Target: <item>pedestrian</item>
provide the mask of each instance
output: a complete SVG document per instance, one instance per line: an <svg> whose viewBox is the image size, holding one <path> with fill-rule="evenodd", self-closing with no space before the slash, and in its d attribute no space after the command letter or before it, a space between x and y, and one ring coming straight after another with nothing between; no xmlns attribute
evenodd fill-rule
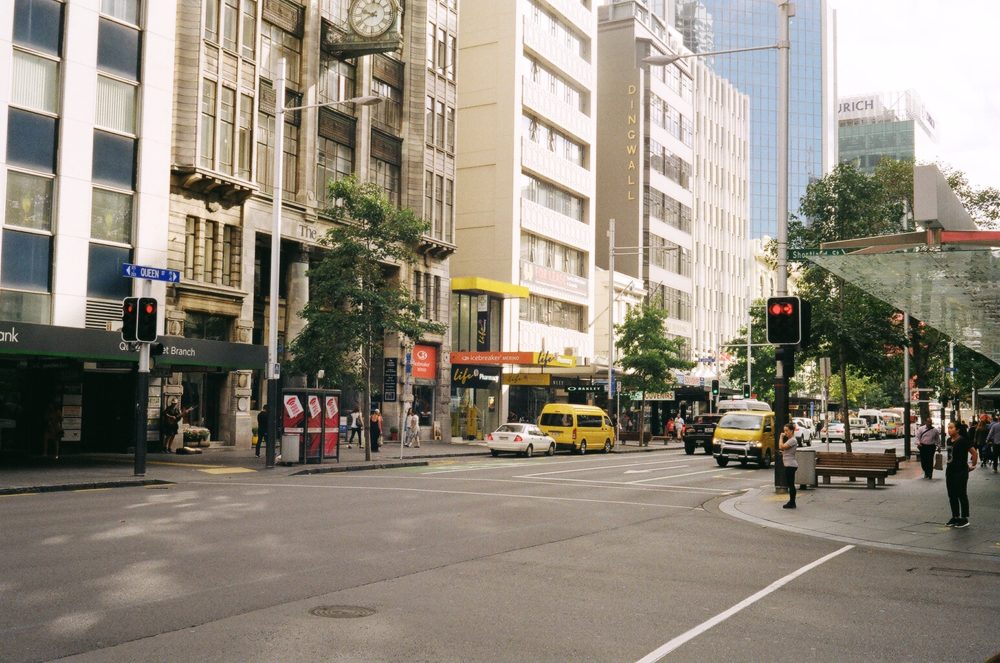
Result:
<svg viewBox="0 0 1000 663"><path fill-rule="evenodd" d="M675 434L677 439L680 441L683 437L685 422L682 415L679 413L674 423Z"/></svg>
<svg viewBox="0 0 1000 663"><path fill-rule="evenodd" d="M509 423L515 423L519 421L518 416L515 411L511 409L508 414L507 421Z"/></svg>
<svg viewBox="0 0 1000 663"><path fill-rule="evenodd" d="M994 415L992 424L990 426L987 435L987 447L989 451L994 473L998 473L998 462L1000 462L1000 415Z"/></svg>
<svg viewBox="0 0 1000 663"><path fill-rule="evenodd" d="M410 407L407 417L407 427L409 442L406 446L411 446L415 448L420 448L419 415Z"/></svg>
<svg viewBox="0 0 1000 663"><path fill-rule="evenodd" d="M798 466L796 455L796 450L799 445L799 441L795 434L795 424L786 422L779 440L779 448L781 452L784 471L784 478L789 497L789 501L782 506L786 509L796 509L796 486L795 477Z"/></svg>
<svg viewBox="0 0 1000 663"><path fill-rule="evenodd" d="M981 466L985 469L987 465L987 454L986 447L988 446L986 440L990 426L988 415L983 414L980 417L974 429L973 436L973 443L979 454L981 459Z"/></svg>
<svg viewBox="0 0 1000 663"><path fill-rule="evenodd" d="M940 441L940 434L938 430L934 425L930 417L926 417L922 426L917 429L916 436L921 465L925 479L932 479L934 467L934 456Z"/></svg>
<svg viewBox="0 0 1000 663"><path fill-rule="evenodd" d="M668 417L665 427L665 437L669 439L674 438L675 423L673 417Z"/></svg>
<svg viewBox="0 0 1000 663"><path fill-rule="evenodd" d="M970 470L974 470L978 462L978 453L967 436L961 434L956 422L950 421L948 425L948 436L952 445L951 452L951 457L946 469L946 483L952 516L946 525L958 528L964 528L969 526L969 504L967 488Z"/></svg>
<svg viewBox="0 0 1000 663"><path fill-rule="evenodd" d="M359 407L356 404L349 415L349 432L348 448L352 448L352 445L356 435L357 436L359 449L363 446L362 435L361 430L362 420Z"/></svg>
<svg viewBox="0 0 1000 663"><path fill-rule="evenodd" d="M262 409L257 416L257 441L255 449L255 453L256 457L260 457L261 444L266 444L269 428L269 421L268 404L264 404Z"/></svg>
<svg viewBox="0 0 1000 663"><path fill-rule="evenodd" d="M186 410L182 410L179 405L176 397L172 397L169 402L163 413L163 417L164 451L166 453L173 453L172 447L175 437L179 430L179 424L183 417L190 409Z"/></svg>
<svg viewBox="0 0 1000 663"><path fill-rule="evenodd" d="M383 420L379 410L377 407L370 416L370 421L369 432L372 452L379 452L380 448L380 442L382 431L382 424Z"/></svg>

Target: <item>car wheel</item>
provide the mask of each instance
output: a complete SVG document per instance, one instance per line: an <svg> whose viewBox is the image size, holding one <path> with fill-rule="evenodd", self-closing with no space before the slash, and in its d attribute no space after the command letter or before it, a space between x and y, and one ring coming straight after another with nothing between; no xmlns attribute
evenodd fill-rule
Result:
<svg viewBox="0 0 1000 663"><path fill-rule="evenodd" d="M694 444L689 442L685 441L684 446L685 453L688 455L693 455L695 450Z"/></svg>
<svg viewBox="0 0 1000 663"><path fill-rule="evenodd" d="M766 450L759 464L761 468L768 468L771 464L772 460L771 455L771 450Z"/></svg>
<svg viewBox="0 0 1000 663"><path fill-rule="evenodd" d="M524 454L524 456L529 458L533 456L533 445L529 444L526 448Z"/></svg>
<svg viewBox="0 0 1000 663"><path fill-rule="evenodd" d="M556 451L556 448L554 443L550 444L547 450L546 454L549 456L554 456Z"/></svg>
<svg viewBox="0 0 1000 663"><path fill-rule="evenodd" d="M493 457L497 457L501 454L500 453L498 450L494 449L491 450L491 454Z"/></svg>
<svg viewBox="0 0 1000 663"><path fill-rule="evenodd" d="M729 459L726 457L716 457L716 461L719 466L721 467L725 467L729 464Z"/></svg>
<svg viewBox="0 0 1000 663"><path fill-rule="evenodd" d="M581 455L585 455L587 451L587 444L585 440L580 443L579 450L579 454Z"/></svg>
<svg viewBox="0 0 1000 663"><path fill-rule="evenodd" d="M612 446L611 442L610 440L606 440L604 446L604 453L607 454L611 452Z"/></svg>

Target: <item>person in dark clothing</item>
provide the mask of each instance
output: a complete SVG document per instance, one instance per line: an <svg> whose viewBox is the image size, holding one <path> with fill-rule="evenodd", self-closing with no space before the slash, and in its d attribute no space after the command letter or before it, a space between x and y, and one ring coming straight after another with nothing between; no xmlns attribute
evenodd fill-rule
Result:
<svg viewBox="0 0 1000 663"><path fill-rule="evenodd" d="M255 455L259 458L262 443L266 445L267 436L269 429L269 419L268 404L265 404L257 416L257 442L255 448Z"/></svg>
<svg viewBox="0 0 1000 663"><path fill-rule="evenodd" d="M779 449L782 455L785 484L788 490L789 500L782 508L793 509L797 508L796 503L796 486L795 477L798 466L796 455L796 450L799 445L799 441L795 434L795 424L786 422L779 440Z"/></svg>
<svg viewBox="0 0 1000 663"><path fill-rule="evenodd" d="M380 452L380 443L382 432L382 427L383 419L379 409L375 409L370 417L370 425L369 429L371 448L372 452Z"/></svg>
<svg viewBox="0 0 1000 663"><path fill-rule="evenodd" d="M987 448L987 438L990 426L990 421L988 415L982 415L979 419L974 429L973 435L974 445L978 452L981 460L982 466L985 468L987 464L988 453Z"/></svg>
<svg viewBox="0 0 1000 663"><path fill-rule="evenodd" d="M916 430L916 436L921 465L925 479L931 479L933 474L934 466L934 456L940 440L940 435L937 429L933 425L932 421L929 417L924 420L924 424Z"/></svg>
<svg viewBox="0 0 1000 663"><path fill-rule="evenodd" d="M951 458L946 468L946 482L952 517L946 525L958 528L964 528L969 526L969 504L967 488L970 470L975 469L978 461L978 454L968 437L961 434L956 422L948 422L948 434L951 445Z"/></svg>

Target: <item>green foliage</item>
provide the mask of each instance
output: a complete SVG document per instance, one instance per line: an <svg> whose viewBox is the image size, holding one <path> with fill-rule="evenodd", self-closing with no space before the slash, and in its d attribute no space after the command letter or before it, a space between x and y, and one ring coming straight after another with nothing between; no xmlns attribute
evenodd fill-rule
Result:
<svg viewBox="0 0 1000 663"><path fill-rule="evenodd" d="M666 312L648 305L630 307L624 321L614 327L618 336L616 347L619 353L618 363L623 368L618 380L623 391L642 391L661 392L670 389L674 383L673 370L691 368L695 364L682 358L685 351L683 339L668 338L665 333Z"/></svg>
<svg viewBox="0 0 1000 663"><path fill-rule="evenodd" d="M773 345L758 345L751 348L751 392L757 395L758 400L773 402L774 398L775 354ZM734 360L730 365L726 374L732 384L745 384L747 363L746 350L746 327L743 326L737 338L727 341L729 352L734 356ZM756 300L751 307L752 344L766 344L765 300Z"/></svg>
<svg viewBox="0 0 1000 663"><path fill-rule="evenodd" d="M360 183L352 176L331 184L330 195L336 204L328 210L335 223L322 242L326 250L309 271L310 299L301 314L308 324L291 345L293 371L312 374L323 368L328 383L343 387L361 388L366 383L369 365L380 357L384 334L394 332L413 341L428 333L443 333L445 326L423 319L421 303L414 299L405 285L399 282L397 265L414 262L414 248L429 227L410 210L401 210L392 205L375 183Z"/></svg>
<svg viewBox="0 0 1000 663"><path fill-rule="evenodd" d="M981 228L995 230L1000 228L1000 189L992 187L978 188L971 185L964 173L944 166L944 171L949 185L959 198L972 217Z"/></svg>

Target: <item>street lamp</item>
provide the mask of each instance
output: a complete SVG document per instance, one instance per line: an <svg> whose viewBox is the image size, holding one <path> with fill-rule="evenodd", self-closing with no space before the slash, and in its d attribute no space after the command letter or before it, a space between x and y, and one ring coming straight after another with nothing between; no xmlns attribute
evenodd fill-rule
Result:
<svg viewBox="0 0 1000 663"><path fill-rule="evenodd" d="M650 56L643 59L643 63L653 65L669 65L681 59L750 51L777 49L779 56L779 93L777 117L778 138L777 151L777 263L776 296L787 296L787 240L788 218L788 130L789 108L789 19L796 14L794 3L789 0L778 0L779 19L777 43L772 45L732 49L710 52ZM775 388L775 434L776 440L788 418L788 382L785 376L784 363L781 359L776 359ZM775 486L783 486L783 480L780 454L775 454Z"/></svg>
<svg viewBox="0 0 1000 663"><path fill-rule="evenodd" d="M283 163L284 115L288 111L352 104L359 106L371 106L383 101L379 96L364 96L331 102L291 107L285 107L285 80L286 62L282 57L278 63L278 69L275 84L275 132L273 162L273 205L270 271L270 286L267 373L267 401L270 405L265 466L273 469L275 462L276 437L279 429L278 420L281 410L279 403L280 365L278 359L277 329L278 313L282 201L283 193Z"/></svg>

